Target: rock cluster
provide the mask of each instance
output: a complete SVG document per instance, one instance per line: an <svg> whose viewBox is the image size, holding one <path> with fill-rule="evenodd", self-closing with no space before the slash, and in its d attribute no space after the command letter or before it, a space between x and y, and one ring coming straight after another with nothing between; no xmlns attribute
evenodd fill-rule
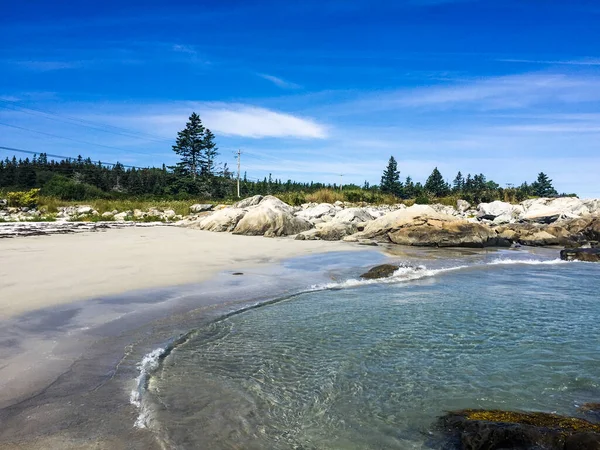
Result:
<svg viewBox="0 0 600 450"><path fill-rule="evenodd" d="M190 214L184 217L168 209L151 208L147 210L109 211L101 214L89 205L62 207L54 217L42 210L7 207L5 201L0 200L0 222L55 220L65 222L73 221L160 222L176 223L181 226L216 232L231 232L235 234L265 236L294 236L299 240L341 240L367 245L386 243L415 246L454 247L479 247L521 245L543 246L556 245L567 247L595 246L600 239L600 199L582 200L575 198L543 198L527 200L517 205L498 201L473 206L463 200L458 201L456 207L438 204L432 205L359 205L340 202L330 203L310 203L293 207L272 196L257 195L229 205L195 204L190 207Z"/></svg>
<svg viewBox="0 0 600 450"><path fill-rule="evenodd" d="M215 207L213 212L205 212L185 219L180 225L209 231L230 232L236 234L270 236L286 236L293 235L299 240L341 240L366 244L387 243L416 246L455 247L472 247L509 246L513 244L542 246L555 245L575 247L592 243L600 238L600 201L572 198L540 199L528 200L517 205L501 202L482 203L475 208L465 201L458 201L456 207L441 205L415 205L408 207L404 205L358 206L341 202L316 204L311 203L294 208L271 196L254 196L230 206Z"/></svg>

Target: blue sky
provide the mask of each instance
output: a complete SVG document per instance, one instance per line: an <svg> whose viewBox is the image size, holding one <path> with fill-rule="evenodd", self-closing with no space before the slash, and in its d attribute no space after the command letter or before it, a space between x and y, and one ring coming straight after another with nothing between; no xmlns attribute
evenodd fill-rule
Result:
<svg viewBox="0 0 600 450"><path fill-rule="evenodd" d="M540 170L548 173L560 192L576 192L583 197L600 197L597 179L600 168L600 8L596 0L487 0L225 1L182 2L147 1L19 2L0 0L0 146L72 156L80 154L99 160L144 166L175 162L170 146L191 112L196 111L217 136L222 160L234 165L233 151L242 148L242 167L252 179L272 173L274 178L336 182L377 183L390 154L397 158L401 176L423 181L436 165L449 181L458 171L484 174L502 185L534 180ZM13 155L0 149L0 158Z"/></svg>

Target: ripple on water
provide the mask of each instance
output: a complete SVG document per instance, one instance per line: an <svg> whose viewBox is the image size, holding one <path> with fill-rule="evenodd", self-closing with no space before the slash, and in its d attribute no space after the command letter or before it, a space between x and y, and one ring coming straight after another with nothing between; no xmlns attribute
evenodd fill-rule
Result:
<svg viewBox="0 0 600 450"><path fill-rule="evenodd" d="M302 294L291 299L230 316L201 330L167 356L148 389L159 406L155 412L162 433L180 448L254 448L353 449L376 448L404 449L436 447L432 433L434 421L447 410L463 408L495 408L551 411L576 415L575 404L600 400L597 325L600 318L599 267L588 264L497 264L474 270L439 271L429 277L398 283L365 284L352 289L322 290Z"/></svg>

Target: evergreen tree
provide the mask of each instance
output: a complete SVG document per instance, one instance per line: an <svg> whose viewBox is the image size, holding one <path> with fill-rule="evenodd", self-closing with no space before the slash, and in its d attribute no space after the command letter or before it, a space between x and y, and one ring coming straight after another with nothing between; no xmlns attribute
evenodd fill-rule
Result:
<svg viewBox="0 0 600 450"><path fill-rule="evenodd" d="M436 166L428 178L424 187L426 191L433 195L437 197L443 197L449 193L449 186L444 180Z"/></svg>
<svg viewBox="0 0 600 450"><path fill-rule="evenodd" d="M397 169L397 163L394 157L392 155L388 162L388 164L382 175L380 189L384 193L393 194L391 195L400 196L402 187L400 181L400 173Z"/></svg>
<svg viewBox="0 0 600 450"><path fill-rule="evenodd" d="M534 195L541 197L550 197L558 195L557 191L555 189L552 184L552 179L551 181L545 173L539 172L536 182L532 183L531 186Z"/></svg>
<svg viewBox="0 0 600 450"><path fill-rule="evenodd" d="M407 177L404 183L403 196L404 198L408 199L416 197L416 191L415 186L410 176L407 176Z"/></svg>
<svg viewBox="0 0 600 450"><path fill-rule="evenodd" d="M203 146L203 151L200 156L202 164L202 170L203 175L213 175L215 171L215 161L218 154L218 150L214 141L215 135L207 128L205 132L202 144Z"/></svg>
<svg viewBox="0 0 600 450"><path fill-rule="evenodd" d="M454 192L462 192L464 188L465 181L461 172L459 171L453 182L453 188Z"/></svg>
<svg viewBox="0 0 600 450"><path fill-rule="evenodd" d="M205 129L199 116L194 112L190 116L185 128L177 133L176 145L172 147L174 152L179 156L181 160L177 165L178 172L182 175L187 176L191 176L194 181L198 174L202 169L203 155L205 147Z"/></svg>

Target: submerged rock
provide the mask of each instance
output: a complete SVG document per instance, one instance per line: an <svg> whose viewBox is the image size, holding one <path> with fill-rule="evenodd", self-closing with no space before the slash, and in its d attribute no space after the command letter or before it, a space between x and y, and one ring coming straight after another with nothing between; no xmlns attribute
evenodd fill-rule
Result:
<svg viewBox="0 0 600 450"><path fill-rule="evenodd" d="M359 278L368 279L374 279L385 278L389 277L400 268L400 266L391 264L383 264L374 267L365 273L363 273Z"/></svg>
<svg viewBox="0 0 600 450"><path fill-rule="evenodd" d="M560 255L560 259L568 261L577 261L596 262L600 262L600 248L570 248L568 249L561 250Z"/></svg>
<svg viewBox="0 0 600 450"><path fill-rule="evenodd" d="M536 449L553 450L573 450L577 449L600 450L600 425L582 419L537 412L517 412L493 410L464 410L451 412L441 418L440 424L451 439L456 449L480 450L509 449L532 450Z"/></svg>

